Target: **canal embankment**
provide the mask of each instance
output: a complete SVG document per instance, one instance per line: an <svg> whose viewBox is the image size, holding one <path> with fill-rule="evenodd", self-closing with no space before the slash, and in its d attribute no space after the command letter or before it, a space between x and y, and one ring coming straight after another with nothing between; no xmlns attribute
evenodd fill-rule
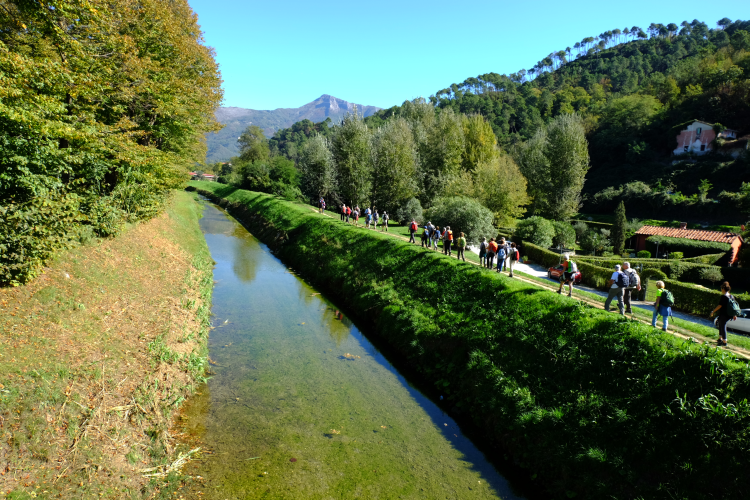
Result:
<svg viewBox="0 0 750 500"><path fill-rule="evenodd" d="M176 483L145 476L162 472L176 459L178 443L171 434L173 413L205 378L213 265L199 227L200 207L192 193L175 192L165 211L151 220L131 225L115 238L89 240L58 254L35 280L23 286L0 289L0 498L153 498L176 487Z"/></svg>
<svg viewBox="0 0 750 500"><path fill-rule="evenodd" d="M485 432L486 440L505 452L556 497L613 498L701 498L736 497L749 486L743 464L749 460L745 430L750 422L748 367L717 349L668 336L643 324L616 317L540 289L403 242L315 214L303 205L218 184L190 183L224 207L274 250L275 254L310 282L350 309L359 321L401 354L421 377L444 396L452 414L470 419Z"/></svg>

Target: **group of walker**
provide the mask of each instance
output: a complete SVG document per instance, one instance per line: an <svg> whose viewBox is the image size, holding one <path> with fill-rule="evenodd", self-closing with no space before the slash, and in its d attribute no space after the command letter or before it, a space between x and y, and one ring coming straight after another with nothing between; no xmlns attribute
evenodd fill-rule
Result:
<svg viewBox="0 0 750 500"><path fill-rule="evenodd" d="M631 301L633 291L641 291L641 279L628 261L616 265L613 273L607 282L608 294L604 304L604 309L609 312L613 299L617 300L619 314L632 314ZM479 248L480 265L489 269L493 269L493 263L497 257L496 272L509 271L509 277L513 277L514 264L519 260L519 252L515 243L502 238L498 241L494 238L482 238ZM712 317L718 313L717 325L719 330L718 346L727 346L727 322L736 320L742 313L737 301L730 293L732 286L725 280L721 285L721 294L719 303L709 316ZM438 249L438 242L442 241L444 254L451 257L454 241L454 234L449 225L442 230L428 221L420 235L422 247ZM652 326L657 327L658 316L662 317L662 330L667 331L675 300L672 292L666 289L663 280L655 281L656 297L652 319ZM572 297L575 276L578 271L576 264L566 252L562 266L563 272L560 278L560 287L556 293L562 294L565 285L569 286L568 297ZM385 210L382 215L368 207L364 210L365 228L377 228L378 221L382 221L381 230L387 231L389 218ZM353 207L342 204L341 211L341 220L347 222L351 219L356 227L362 212L358 206ZM461 259L465 262L465 252L467 241L464 233L460 232L455 241L457 259ZM416 244L415 235L420 226L413 219L409 226L410 237L409 241ZM318 205L321 213L325 211L326 205L324 199L320 198Z"/></svg>

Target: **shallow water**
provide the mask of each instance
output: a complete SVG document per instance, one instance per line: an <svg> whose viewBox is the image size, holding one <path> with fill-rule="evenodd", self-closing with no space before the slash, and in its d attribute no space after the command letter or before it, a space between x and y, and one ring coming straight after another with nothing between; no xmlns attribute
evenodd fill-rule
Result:
<svg viewBox="0 0 750 500"><path fill-rule="evenodd" d="M213 311L215 323L208 343L214 376L184 408L184 429L208 451L200 461L192 462L183 472L203 477L189 494L203 493L201 498L220 499L270 498L287 499L407 498L411 499L518 498L505 480L444 412L409 383L334 305L299 278L236 221L216 207L207 203L201 225L216 265L214 272Z"/></svg>

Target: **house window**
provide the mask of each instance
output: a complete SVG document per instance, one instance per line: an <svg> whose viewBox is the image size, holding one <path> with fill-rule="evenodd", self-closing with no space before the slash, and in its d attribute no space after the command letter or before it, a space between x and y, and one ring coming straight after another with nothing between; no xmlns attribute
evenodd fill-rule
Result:
<svg viewBox="0 0 750 500"><path fill-rule="evenodd" d="M700 148L700 151L705 151L706 146L704 145L706 144L702 144Z"/></svg>
<svg viewBox="0 0 750 500"><path fill-rule="evenodd" d="M699 127L698 129L697 127L696 133L696 137L700 137L700 135L702 130L703 129Z"/></svg>
<svg viewBox="0 0 750 500"><path fill-rule="evenodd" d="M684 146L684 152L688 152L689 148L689 146Z"/></svg>

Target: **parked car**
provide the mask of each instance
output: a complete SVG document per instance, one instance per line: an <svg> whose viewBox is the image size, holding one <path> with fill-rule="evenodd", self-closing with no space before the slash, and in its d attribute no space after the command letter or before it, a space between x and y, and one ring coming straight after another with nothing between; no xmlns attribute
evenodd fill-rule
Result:
<svg viewBox="0 0 750 500"><path fill-rule="evenodd" d="M563 273L563 267L561 263L557 266L553 266L548 269L548 278L558 281L560 280L560 277ZM580 284L582 279L582 275L580 271L579 271L574 274L574 284Z"/></svg>
<svg viewBox="0 0 750 500"><path fill-rule="evenodd" d="M750 334L750 309L742 309L742 316L738 316L736 321L730 320L727 324L727 330L730 331L742 334ZM717 323L718 317L714 318L714 325L718 327Z"/></svg>

